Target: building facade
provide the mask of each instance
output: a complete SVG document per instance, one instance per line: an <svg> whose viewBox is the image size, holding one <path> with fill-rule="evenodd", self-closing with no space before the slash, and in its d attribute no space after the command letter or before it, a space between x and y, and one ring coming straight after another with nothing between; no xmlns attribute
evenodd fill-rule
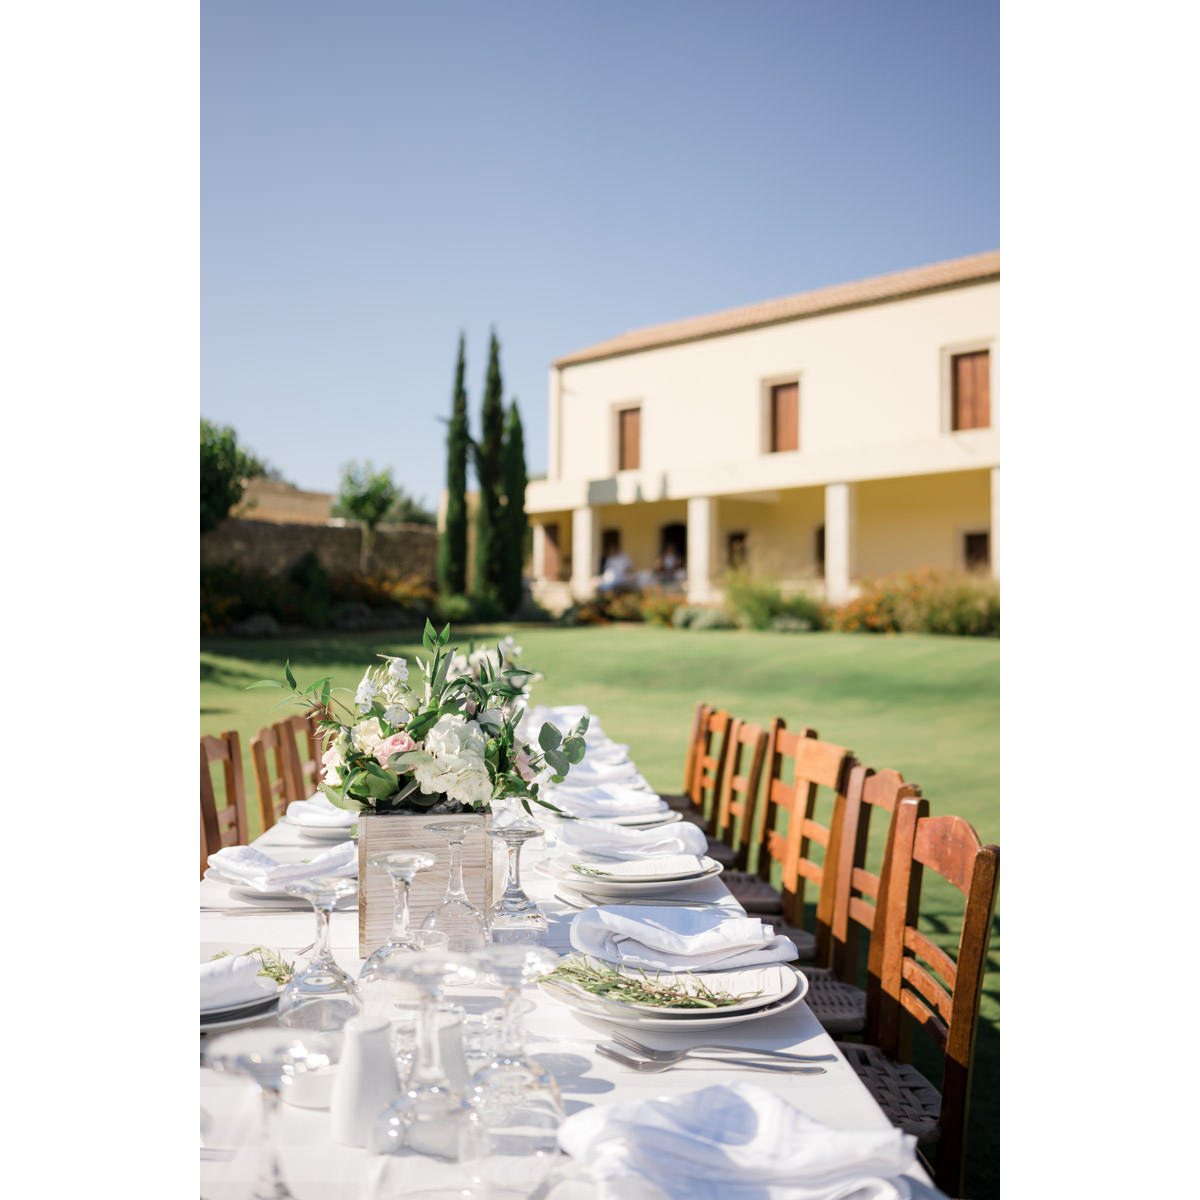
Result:
<svg viewBox="0 0 1200 1200"><path fill-rule="evenodd" d="M608 556L622 551L640 583L684 587L691 603L716 601L726 569L739 566L840 602L853 595L857 581L914 567L999 571L999 471L998 386L999 252L992 252L628 333L557 359L551 370L548 478L528 484L527 507L533 529L533 594L550 607L593 593Z"/></svg>

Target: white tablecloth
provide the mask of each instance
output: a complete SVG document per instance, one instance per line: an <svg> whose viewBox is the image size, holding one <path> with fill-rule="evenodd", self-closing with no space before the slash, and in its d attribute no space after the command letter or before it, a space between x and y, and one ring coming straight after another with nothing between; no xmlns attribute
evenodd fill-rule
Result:
<svg viewBox="0 0 1200 1200"><path fill-rule="evenodd" d="M610 1039L613 1026L577 1015L535 988L525 992L537 1007L525 1020L528 1047L556 1076L568 1115L588 1105L672 1095L739 1077L777 1092L805 1113L829 1125L846 1129L887 1128L887 1119L840 1054L821 1076L801 1076L687 1061L661 1074L639 1074L595 1053L596 1042ZM200 1103L211 1149L202 1152L201 1179L204 1200L224 1200L247 1195L256 1164L253 1154L257 1098L249 1084L202 1068ZM340 1146L331 1139L329 1111L300 1109L285 1104L281 1130L284 1173L300 1200L357 1200L362 1191L365 1151ZM201 958L225 949L236 951L258 944L293 953L313 942L315 923L312 913L247 909L244 913L200 912ZM721 1042L815 1054L837 1053L835 1044L803 1002L777 1017L737 1024L710 1035ZM546 852L543 841L527 842L522 855L522 884L550 918L549 944L561 953L569 951L569 925L575 911L554 898L554 884L533 867ZM253 843L280 861L297 861L319 852L323 844L302 838L295 828L280 823ZM357 948L357 911L335 913L331 919L331 944L336 960L355 976L362 964ZM552 1200L587 1200L595 1191L577 1170L552 1192ZM661 1048L696 1044L697 1034L631 1031L643 1043ZM721 900L741 911L718 878L695 885L688 894L696 899ZM238 905L225 885L205 880L200 885L201 905ZM231 1157L224 1148L241 1143ZM912 1174L928 1181L918 1166Z"/></svg>

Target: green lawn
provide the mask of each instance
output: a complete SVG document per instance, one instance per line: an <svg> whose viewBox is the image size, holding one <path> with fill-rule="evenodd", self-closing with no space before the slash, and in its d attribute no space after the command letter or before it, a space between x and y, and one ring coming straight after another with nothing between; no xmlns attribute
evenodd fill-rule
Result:
<svg viewBox="0 0 1200 1200"><path fill-rule="evenodd" d="M538 703L585 703L599 716L607 734L626 743L650 784L663 791L680 790L684 749L696 703L700 698L754 722L782 715L790 727L813 726L822 738L849 747L867 765L895 768L921 786L934 814L955 813L971 821L985 842L999 842L999 645L997 641L913 635L805 634L665 630L639 625L567 629L542 626L497 626L471 632L479 641L511 630L525 649L524 664L545 672L534 696ZM282 661L288 657L301 684L331 673L335 686L354 687L375 651L410 655L420 650L417 635L340 634L330 633L256 641L226 638L201 639L201 732L237 729L242 735L251 805L255 809L248 745L251 734L281 715L270 710L279 693L244 689L259 678L282 678ZM993 1196L999 1193L999 917L993 929L976 1058L966 1196ZM936 942L953 933L961 902L952 889L926 886L922 924ZM871 837L876 862L879 852L877 828ZM929 1062L918 1046L918 1066Z"/></svg>

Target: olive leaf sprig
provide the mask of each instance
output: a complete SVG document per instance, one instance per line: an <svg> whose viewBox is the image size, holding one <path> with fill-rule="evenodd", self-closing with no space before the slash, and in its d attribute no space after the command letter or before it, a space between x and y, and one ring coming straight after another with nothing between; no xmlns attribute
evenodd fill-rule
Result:
<svg viewBox="0 0 1200 1200"><path fill-rule="evenodd" d="M660 974L648 975L645 971L627 972L612 964L586 959L567 958L546 978L563 980L599 997L620 1002L668 1008L711 1009L729 1006L762 994L758 991L735 994L724 989L712 988L690 973L682 978L663 979Z"/></svg>

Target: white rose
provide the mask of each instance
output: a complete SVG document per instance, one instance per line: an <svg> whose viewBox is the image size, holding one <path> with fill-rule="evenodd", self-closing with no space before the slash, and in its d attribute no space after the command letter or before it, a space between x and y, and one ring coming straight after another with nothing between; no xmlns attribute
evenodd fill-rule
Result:
<svg viewBox="0 0 1200 1200"><path fill-rule="evenodd" d="M360 753L373 756L379 743L384 740L384 735L377 718L373 717L356 725L353 729L351 739L354 749Z"/></svg>

